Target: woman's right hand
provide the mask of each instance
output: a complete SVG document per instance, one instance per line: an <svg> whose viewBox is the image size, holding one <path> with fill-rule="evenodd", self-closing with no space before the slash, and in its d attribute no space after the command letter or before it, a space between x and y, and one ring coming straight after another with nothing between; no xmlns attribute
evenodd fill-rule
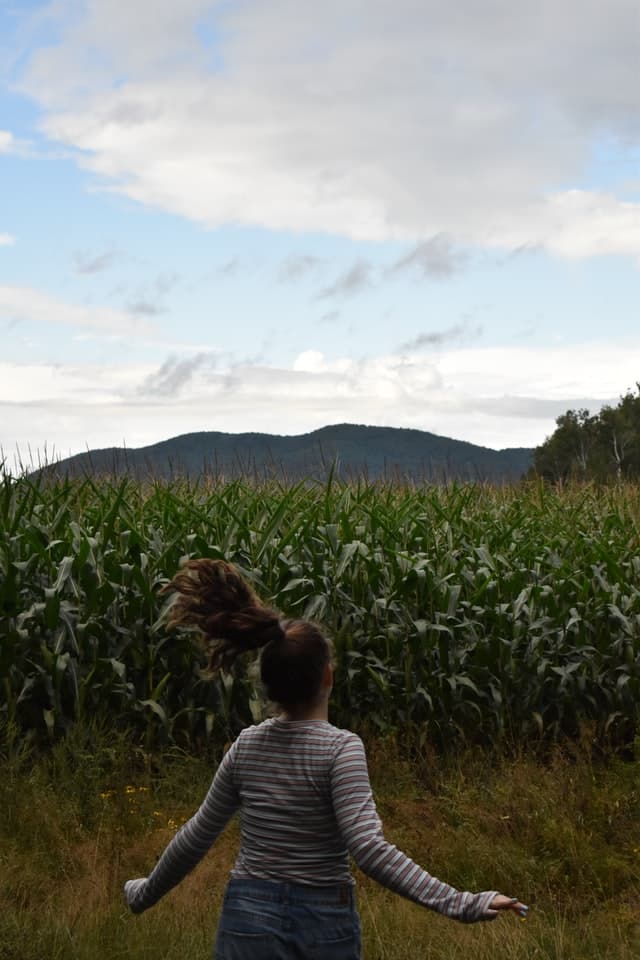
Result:
<svg viewBox="0 0 640 960"><path fill-rule="evenodd" d="M134 913L140 913L144 911L136 904L136 897L144 887L147 878L140 878L126 881L124 891L125 898L130 909Z"/></svg>

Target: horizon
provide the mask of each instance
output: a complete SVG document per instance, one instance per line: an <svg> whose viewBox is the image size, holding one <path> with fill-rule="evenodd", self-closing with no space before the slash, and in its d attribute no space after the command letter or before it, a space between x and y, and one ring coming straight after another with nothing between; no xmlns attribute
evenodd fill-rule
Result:
<svg viewBox="0 0 640 960"><path fill-rule="evenodd" d="M213 434L231 438L241 438L253 436L274 439L301 439L325 431L340 427L352 427L356 429L389 430L407 431L426 434L448 442L459 443L470 443L468 442L412 427L394 427L371 424L341 422L322 426L306 432L290 434L255 431L230 432L222 431L193 431L160 440L153 443L137 447L126 445L90 448L72 454L64 455L52 449L50 457L46 456L47 451L42 451L43 459L39 458L41 451L29 449L29 463L19 460L17 454L13 458L13 468L17 476L27 469L40 469L55 465L78 456L107 453L138 453L147 449L189 437L206 436ZM477 444L470 444L480 450L488 450L494 453L504 453L522 451L532 451L536 448L522 447L490 448ZM10 470L9 457L0 446L0 470Z"/></svg>
<svg viewBox="0 0 640 960"><path fill-rule="evenodd" d="M91 449L144 447L192 432L264 433L295 437L344 422L420 430L494 450L538 447L566 410L614 405L640 378L639 274L640 260L640 86L637 82L640 42L636 13L626 0L613 0L601 10L570 0L480 6L469 0L454 3L371 0L249 0L241 5L195 0L178 5L118 0L10 0L0 6L0 333L0 448L8 459L53 449L65 457Z"/></svg>
<svg viewBox="0 0 640 960"><path fill-rule="evenodd" d="M89 467L93 470L92 456L114 456L112 466L115 471L127 463L127 454L138 455L164 445L170 445L178 441L215 436L230 440L237 439L247 444L247 449L241 451L244 456L258 456L247 442L247 438L253 438L257 441L301 440L342 428L352 428L356 431L379 430L423 434L428 444L429 438L449 444L471 446L473 450L470 455L488 453L516 455L526 453L534 454L536 448L524 447L505 447L498 450L411 427L394 427L360 423L333 423L301 434L285 434L250 431L231 433L218 430L206 431L197 431L166 438L155 443L139 447L122 446L98 447L65 456L54 450L41 452L29 450L29 463L21 459L15 454L12 466L2 447L0 447L0 476L15 479L42 470L46 470L86 456L89 460ZM180 454L168 452L165 466L173 470L182 463L183 468L191 458L191 454L187 454L187 461L180 461ZM334 466L344 459L349 462L349 451L345 452L336 446L333 456ZM376 451L370 449L356 469L371 467L371 456ZM202 451L202 472L208 472L210 452ZM431 457L423 463L423 468L438 462ZM317 441L323 461L325 453L322 448L322 442L319 437ZM105 468L99 465L94 468L101 474ZM513 468L505 465L505 476ZM157 462L154 468L164 469ZM130 465L137 471L141 466ZM365 445L370 443L364 436ZM219 451L215 449L216 458ZM356 464L352 460L351 467ZM412 469L405 464L406 469Z"/></svg>

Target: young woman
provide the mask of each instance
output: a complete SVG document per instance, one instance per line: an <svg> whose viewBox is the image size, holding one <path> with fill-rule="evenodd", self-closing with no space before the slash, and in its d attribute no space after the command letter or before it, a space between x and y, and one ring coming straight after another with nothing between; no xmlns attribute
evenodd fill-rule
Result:
<svg viewBox="0 0 640 960"><path fill-rule="evenodd" d="M200 809L171 840L149 877L126 882L125 897L134 914L150 908L200 862L236 810L241 814L241 848L231 874L218 927L214 960L358 960L360 956L360 929L348 856L367 874L396 893L463 923L492 919L501 911L514 911L525 917L527 908L517 900L489 891L476 894L461 892L433 877L385 840L372 796L363 744L356 735L328 723L328 702L333 680L330 643L316 625L302 620L282 620L277 612L263 604L235 567L223 561L205 559L190 561L166 588L176 593L170 624L197 627L211 646L211 669L228 668L238 654L261 647L260 673L267 697L279 707L279 715L242 731L221 762Z"/></svg>

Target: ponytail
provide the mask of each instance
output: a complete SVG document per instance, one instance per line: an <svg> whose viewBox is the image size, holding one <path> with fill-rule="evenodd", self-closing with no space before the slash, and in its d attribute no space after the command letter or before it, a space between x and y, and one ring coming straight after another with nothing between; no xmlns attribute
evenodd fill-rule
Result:
<svg viewBox="0 0 640 960"><path fill-rule="evenodd" d="M163 592L174 592L176 597L169 613L167 623L169 627L195 627L200 631L209 651L208 672L215 672L221 668L228 670L237 656L245 652L262 647L274 640L282 639L284 635L278 612L262 603L253 590L235 567L225 561L203 558L188 561L170 582L163 588Z"/></svg>
<svg viewBox="0 0 640 960"><path fill-rule="evenodd" d="M263 648L260 660L260 675L268 699L283 706L312 703L321 688L325 669L331 658L331 646L321 630L314 624L304 620L282 622L278 611L263 604L236 567L224 561L203 558L188 561L179 572L162 590L177 594L167 617L168 627L195 627L200 631L209 654L208 672L213 673L221 669L228 670L238 656L248 651Z"/></svg>

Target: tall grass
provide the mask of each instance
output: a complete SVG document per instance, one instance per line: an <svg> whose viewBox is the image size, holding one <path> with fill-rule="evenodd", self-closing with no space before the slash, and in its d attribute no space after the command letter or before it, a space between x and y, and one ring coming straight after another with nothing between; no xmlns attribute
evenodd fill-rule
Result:
<svg viewBox="0 0 640 960"><path fill-rule="evenodd" d="M617 761L593 766L586 743L570 758L558 749L543 767L525 757L491 762L475 753L411 764L398 759L393 742L382 739L369 749L373 785L388 837L434 873L464 889L498 888L519 896L532 907L527 924L505 916L494 923L465 927L428 912L395 896L358 873L358 903L363 923L365 960L409 960L419 956L448 960L467 955L483 960L631 960L639 954L640 928L637 906L640 890L640 783L635 765ZM232 823L200 866L152 910L138 918L127 913L122 896L123 880L146 874L180 823L197 808L208 786L214 764L173 751L150 764L128 736L78 728L46 754L14 756L0 765L0 960L174 960L210 958L221 895L238 848L238 825Z"/></svg>
<svg viewBox="0 0 640 960"><path fill-rule="evenodd" d="M49 482L5 478L0 485L0 714L6 731L36 739L54 738L99 713L116 726L133 729L146 747L176 743L185 746L224 741L263 710L244 667L209 684L201 680L192 636L168 634L161 625L159 589L188 556L223 557L240 565L263 595L288 614L320 620L334 637L337 667L333 720L385 733L398 730L415 750L434 743L440 749L476 742L505 746L523 740L548 742L577 734L589 722L598 743L632 744L637 726L640 697L640 492L636 487L551 489L542 485L497 489L483 486L415 487L363 482L283 485L244 482L148 483L86 479Z"/></svg>

